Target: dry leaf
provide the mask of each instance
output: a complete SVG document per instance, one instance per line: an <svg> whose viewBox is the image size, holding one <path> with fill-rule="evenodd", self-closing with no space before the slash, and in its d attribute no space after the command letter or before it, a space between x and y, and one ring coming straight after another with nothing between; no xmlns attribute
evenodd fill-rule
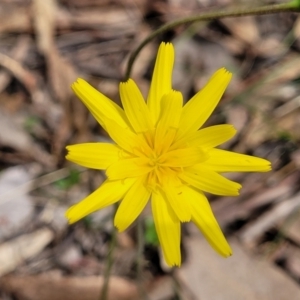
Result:
<svg viewBox="0 0 300 300"><path fill-rule="evenodd" d="M8 198L7 196L10 191L15 191L23 184L28 183L32 178L32 176L24 167L18 166L16 167L12 167L5 170L0 173L0 240L9 236L13 233L18 232L24 225L29 220L33 213L33 208L30 197L27 193L22 193L13 198Z"/></svg>
<svg viewBox="0 0 300 300"><path fill-rule="evenodd" d="M278 204L271 209L266 213L256 220L246 226L239 235L243 242L244 243L250 246L254 246L261 235L277 223L283 220L300 208L300 194L298 193L293 197L283 202Z"/></svg>
<svg viewBox="0 0 300 300"><path fill-rule="evenodd" d="M0 245L0 276L1 276L10 272L17 268L20 265L26 261L24 260L34 257L42 251L46 245L50 243L54 237L53 232L47 228L43 228L29 234L25 234L12 240L6 242Z"/></svg>
<svg viewBox="0 0 300 300"><path fill-rule="evenodd" d="M300 290L297 284L289 279L285 274L275 267L265 261L246 253L237 241L231 239L230 243L233 249L233 256L226 259L221 257L213 251L205 240L197 234L185 240L188 251L188 258L185 264L181 268L176 270L176 274L181 280L193 293L196 299L203 300L201 299L246 300L260 299L269 300L296 300L300 298Z"/></svg>
<svg viewBox="0 0 300 300"><path fill-rule="evenodd" d="M98 300L104 280L104 277L89 276L91 277L68 277L50 276L46 274L45 275L35 276L28 276L24 277L18 276L11 276L0 278L0 288L7 293L11 293L15 295L20 299L33 300ZM137 300L138 298L137 287L130 281L118 277L110 276L109 287L107 300Z"/></svg>

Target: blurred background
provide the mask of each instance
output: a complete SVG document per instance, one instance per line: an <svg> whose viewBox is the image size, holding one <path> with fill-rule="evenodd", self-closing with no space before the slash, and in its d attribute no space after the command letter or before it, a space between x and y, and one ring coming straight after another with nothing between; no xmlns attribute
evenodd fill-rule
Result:
<svg viewBox="0 0 300 300"><path fill-rule="evenodd" d="M209 0L0 0L0 300L98 300L103 282L103 276L113 234L112 207L98 212L71 226L67 224L64 214L66 209L96 189L106 179L102 172L84 169L65 161L65 146L69 144L108 140L107 135L72 92L69 85L80 76L119 104L118 85L123 78L129 54L151 32L167 22L177 18L212 10L233 9L247 4L252 6L274 3L269 1ZM176 57L173 79L174 88L182 92L186 100L196 93L217 68L226 67L234 73L233 79L220 104L206 125L232 123L238 131L237 136L225 144L223 148L266 158L272 162L273 171L268 173L228 174L230 178L242 183L241 195L237 197L209 197L214 212L232 246L234 255L227 259L220 258L207 244L193 225L184 223L182 242L183 263L181 268L172 270L166 267L159 248L149 208L145 211L143 271L137 279L137 230L135 224L124 233L117 235L113 258L112 274L108 300L143 299L138 291L143 283L146 295L145 300L185 300L300 299L300 113L300 16L296 12L271 15L226 19L181 26L158 37L143 49L136 61L131 75L146 97L158 47L161 41L172 41L175 47Z"/></svg>

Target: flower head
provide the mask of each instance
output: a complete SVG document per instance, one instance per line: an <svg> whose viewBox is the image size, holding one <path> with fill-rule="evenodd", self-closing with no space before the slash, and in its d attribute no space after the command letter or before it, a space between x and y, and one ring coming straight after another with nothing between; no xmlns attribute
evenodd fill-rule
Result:
<svg viewBox="0 0 300 300"><path fill-rule="evenodd" d="M148 98L146 102L133 79L120 83L120 95L123 109L92 87L82 79L78 79L72 86L74 91L87 107L99 123L109 134L114 143L90 143L67 146L67 159L83 166L106 171L107 179L96 191L67 211L66 215L70 223L75 222L89 214L121 200L114 219L114 224L121 232L129 227L142 211L149 200L151 200L152 212L157 232L167 265L181 265L180 242L180 222L194 222L204 235L212 247L221 255L225 257L229 256L232 252L214 216L204 192L220 195L238 195L241 185L222 176L221 172L270 171L270 164L267 160L214 148L233 137L236 131L232 125L217 125L199 130L214 110L230 81L232 74L223 68L216 72L202 90L184 105L181 93L172 89L171 81L174 58L174 49L171 43L162 43L159 48Z"/></svg>

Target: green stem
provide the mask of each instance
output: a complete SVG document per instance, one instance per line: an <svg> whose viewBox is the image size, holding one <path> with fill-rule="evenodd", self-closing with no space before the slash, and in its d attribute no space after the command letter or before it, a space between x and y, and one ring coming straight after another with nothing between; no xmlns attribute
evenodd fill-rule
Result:
<svg viewBox="0 0 300 300"><path fill-rule="evenodd" d="M141 215L137 220L137 236L138 240L137 259L137 282L138 286L139 296L141 300L148 300L148 298L144 288L143 277L143 254L145 243L144 238L143 225L143 221Z"/></svg>
<svg viewBox="0 0 300 300"><path fill-rule="evenodd" d="M272 14L281 12L285 12L300 11L300 8L298 4L300 0L296 0L288 3L277 4L251 8L246 8L234 10L225 11L209 12L198 15L183 18L167 23L151 33L148 37L143 40L140 44L131 54L129 58L125 75L126 81L130 76L133 65L139 53L143 48L146 45L151 41L157 36L162 33L172 29L180 25L187 24L195 22L204 21L208 21L216 19L233 17L237 17L253 15L257 15Z"/></svg>
<svg viewBox="0 0 300 300"><path fill-rule="evenodd" d="M113 228L112 235L110 243L110 248L108 254L108 256L106 262L106 267L104 273L104 280L102 288L100 295L99 300L107 300L108 295L109 281L111 273L112 266L113 264L113 254L116 244L117 229L114 226ZM117 207L115 205L115 212Z"/></svg>

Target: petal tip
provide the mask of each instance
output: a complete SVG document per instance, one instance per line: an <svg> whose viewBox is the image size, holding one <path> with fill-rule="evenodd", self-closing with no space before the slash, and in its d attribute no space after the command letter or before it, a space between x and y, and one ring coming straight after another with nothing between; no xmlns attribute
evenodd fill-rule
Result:
<svg viewBox="0 0 300 300"><path fill-rule="evenodd" d="M69 145L65 147L66 152L65 157L66 159L71 161L71 146Z"/></svg>
<svg viewBox="0 0 300 300"><path fill-rule="evenodd" d="M120 225L115 223L114 221L114 226L120 234L123 230L121 230Z"/></svg>
<svg viewBox="0 0 300 300"><path fill-rule="evenodd" d="M231 72L224 67L223 67L219 69L213 74L213 78L214 76L218 76L220 80L221 79L225 80L227 83L228 84L231 79L233 75L232 72Z"/></svg>
<svg viewBox="0 0 300 300"><path fill-rule="evenodd" d="M78 90L81 86L82 88L82 84L88 84L85 80L81 78L77 78L76 81L75 81L71 84L71 88L76 94L76 90Z"/></svg>
<svg viewBox="0 0 300 300"><path fill-rule="evenodd" d="M224 67L223 67L220 69L218 70L221 71L228 75L232 75L232 73Z"/></svg>
<svg viewBox="0 0 300 300"><path fill-rule="evenodd" d="M78 85L77 81L76 81L71 84L71 88L75 93L76 87Z"/></svg>
<svg viewBox="0 0 300 300"><path fill-rule="evenodd" d="M224 258L228 258L232 256L233 254L233 253L231 249L230 247L226 253L224 253Z"/></svg>
<svg viewBox="0 0 300 300"><path fill-rule="evenodd" d="M160 43L160 47L158 48L163 47L169 47L173 48L174 47L172 43L170 42L164 42L164 41Z"/></svg>
<svg viewBox="0 0 300 300"><path fill-rule="evenodd" d="M227 124L230 126L231 130L235 132L236 134L237 130L234 126L235 125L229 124Z"/></svg>
<svg viewBox="0 0 300 300"><path fill-rule="evenodd" d="M118 213L117 212L114 218L114 226L118 232L119 233L120 233L126 230L128 226L127 227L124 221L122 223L122 220L119 216L119 218L116 217Z"/></svg>
<svg viewBox="0 0 300 300"><path fill-rule="evenodd" d="M171 57L173 60L174 56L174 47L172 43L168 42L162 42L159 47L158 52L159 54L163 53L168 54L167 57Z"/></svg>
<svg viewBox="0 0 300 300"><path fill-rule="evenodd" d="M84 79L80 78L77 78L76 81L73 82L72 86L74 86L79 85L83 83L87 83Z"/></svg>
<svg viewBox="0 0 300 300"><path fill-rule="evenodd" d="M73 219L71 212L72 208L71 206L65 213L65 217L67 220L69 225L70 225L76 222L77 221L74 217Z"/></svg>
<svg viewBox="0 0 300 300"><path fill-rule="evenodd" d="M226 244L221 247L221 246L216 249L215 247L215 249L219 255L220 255L224 258L228 258L232 256L233 254L233 252L229 244L226 241Z"/></svg>
<svg viewBox="0 0 300 300"><path fill-rule="evenodd" d="M128 79L125 81L120 82L119 86L122 87L133 81L130 77L129 79Z"/></svg>
<svg viewBox="0 0 300 300"><path fill-rule="evenodd" d="M166 264L170 267L172 268L175 267L180 267L181 265L181 259L174 261L175 260L170 261L166 259L165 260Z"/></svg>
<svg viewBox="0 0 300 300"><path fill-rule="evenodd" d="M270 161L266 160L266 171L271 171L272 169L272 165Z"/></svg>
<svg viewBox="0 0 300 300"><path fill-rule="evenodd" d="M185 218L180 220L181 223L187 223L191 221L191 217L187 218Z"/></svg>

